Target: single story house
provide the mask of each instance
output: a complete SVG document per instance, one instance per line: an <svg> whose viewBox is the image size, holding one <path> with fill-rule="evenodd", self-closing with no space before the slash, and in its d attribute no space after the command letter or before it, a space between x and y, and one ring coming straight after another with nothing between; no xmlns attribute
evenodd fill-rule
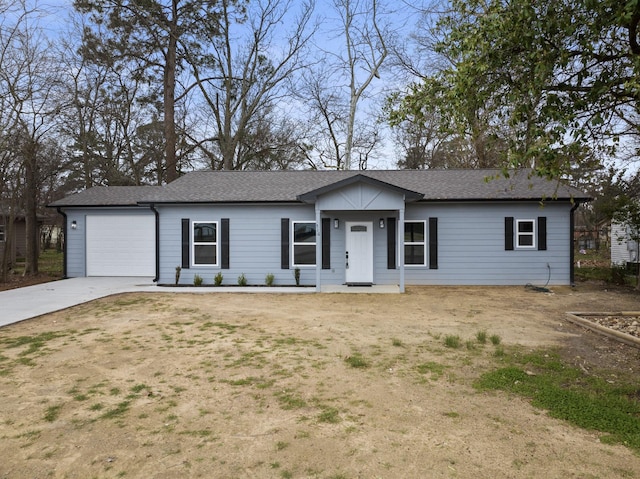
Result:
<svg viewBox="0 0 640 479"><path fill-rule="evenodd" d="M131 187L95 187L51 203L65 219L66 234L65 275L69 277L88 276L149 276L160 284L174 284L177 267L181 268L180 283L192 284L196 274L204 279L204 284L212 284L217 273L223 274L223 284L237 284L238 277L244 274L248 284L263 285L268 274L274 275L274 285L293 285L297 269L300 285L314 285L318 291L328 285L397 285L402 292L407 285L508 285L541 284L564 285L573 283L573 213L580 203L590 199L577 189L536 177L526 170L511 171L509 178L498 178L500 170L381 170L377 171L201 171L189 173L165 186Z"/></svg>

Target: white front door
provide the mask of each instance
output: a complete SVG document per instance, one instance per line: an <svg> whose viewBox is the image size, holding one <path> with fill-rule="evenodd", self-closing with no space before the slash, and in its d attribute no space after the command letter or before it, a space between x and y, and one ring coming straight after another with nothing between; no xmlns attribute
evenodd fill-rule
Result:
<svg viewBox="0 0 640 479"><path fill-rule="evenodd" d="M346 282L354 284L369 284L373 283L373 222L346 222L346 263L347 267L346 272Z"/></svg>

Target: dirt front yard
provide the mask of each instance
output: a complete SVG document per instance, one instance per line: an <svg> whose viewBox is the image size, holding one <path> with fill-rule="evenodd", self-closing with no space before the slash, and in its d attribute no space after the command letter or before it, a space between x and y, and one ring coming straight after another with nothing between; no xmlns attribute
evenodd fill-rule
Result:
<svg viewBox="0 0 640 479"><path fill-rule="evenodd" d="M639 295L628 292L609 292L582 285L578 289L558 288L550 294L505 287L468 288L446 287L409 288L405 295L336 294L135 294L112 297L0 329L0 478L186 478L488 478L640 478L640 456L623 446L600 443L597 433L576 428L533 407L527 400L504 393L477 391L472 384L482 373L500 366L497 348L560 348L564 357L592 375L602 367L612 368L609 380L640 372L640 350L609 341L564 320L565 311L640 310ZM481 344L474 339L480 330L499 339L501 344ZM444 345L448 335L459 335L462 345L456 349Z"/></svg>

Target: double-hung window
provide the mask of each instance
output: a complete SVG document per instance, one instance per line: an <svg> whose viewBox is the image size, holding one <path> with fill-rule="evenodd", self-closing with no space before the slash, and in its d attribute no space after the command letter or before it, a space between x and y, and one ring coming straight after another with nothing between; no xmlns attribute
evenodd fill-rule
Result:
<svg viewBox="0 0 640 479"><path fill-rule="evenodd" d="M192 221L192 257L194 266L217 266L218 252L217 250L218 246L217 222L213 221Z"/></svg>
<svg viewBox="0 0 640 479"><path fill-rule="evenodd" d="M516 220L516 248L535 248L535 220L529 219L525 220Z"/></svg>
<svg viewBox="0 0 640 479"><path fill-rule="evenodd" d="M426 221L405 221L404 226L404 259L405 265L414 266L424 266L426 263Z"/></svg>
<svg viewBox="0 0 640 479"><path fill-rule="evenodd" d="M311 222L293 221L293 240L292 244L293 252L293 266L314 266L316 263L316 222Z"/></svg>

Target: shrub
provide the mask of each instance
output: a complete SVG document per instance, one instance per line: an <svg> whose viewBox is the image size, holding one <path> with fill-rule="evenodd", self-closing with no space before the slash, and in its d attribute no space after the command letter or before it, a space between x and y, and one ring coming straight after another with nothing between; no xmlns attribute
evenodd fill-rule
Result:
<svg viewBox="0 0 640 479"><path fill-rule="evenodd" d="M626 275L627 272L625 266L612 266L610 273L610 283L617 285L625 285Z"/></svg>
<svg viewBox="0 0 640 479"><path fill-rule="evenodd" d="M238 278L237 282L239 286L246 286L247 284L247 280L244 273L242 273Z"/></svg>
<svg viewBox="0 0 640 479"><path fill-rule="evenodd" d="M181 268L180 266L176 266L175 271L175 285L178 285L181 273Z"/></svg>
<svg viewBox="0 0 640 479"><path fill-rule="evenodd" d="M294 273L294 275L296 286L300 286L300 268L295 268Z"/></svg>
<svg viewBox="0 0 640 479"><path fill-rule="evenodd" d="M222 284L223 280L223 276L221 272L219 272L215 275L214 280L215 287L216 286L220 286Z"/></svg>
<svg viewBox="0 0 640 479"><path fill-rule="evenodd" d="M270 287L273 286L274 281L275 277L274 274L270 273L268 273L265 278L265 284Z"/></svg>
<svg viewBox="0 0 640 479"><path fill-rule="evenodd" d="M194 287L195 286L201 286L203 283L203 279L200 275L196 274L195 273L193 280Z"/></svg>

